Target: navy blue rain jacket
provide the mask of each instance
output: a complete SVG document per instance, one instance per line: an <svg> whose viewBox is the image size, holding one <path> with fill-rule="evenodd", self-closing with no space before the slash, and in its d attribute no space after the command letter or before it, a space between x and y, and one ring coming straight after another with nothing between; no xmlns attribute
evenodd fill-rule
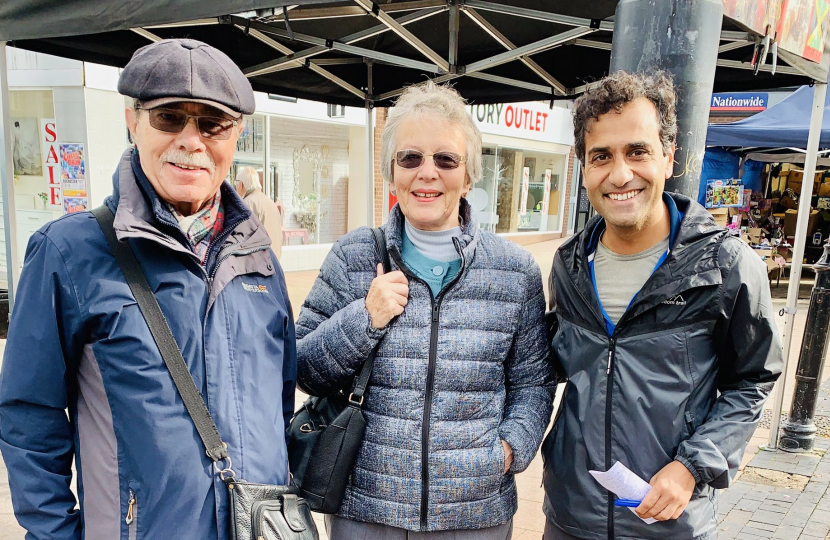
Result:
<svg viewBox="0 0 830 540"><path fill-rule="evenodd" d="M104 236L90 212L67 215L35 233L28 245L0 377L0 449L7 465L15 514L31 540L227 539L227 489L216 473ZM210 249L206 270L201 267L171 214L155 195L132 150L126 152L114 177L114 194L105 202L115 213L116 234L133 248L231 456L236 477L252 482L286 484L288 476L285 431L293 409L296 359L293 321L284 279L266 233L227 183L221 186L226 225ZM78 475L79 508L70 487L74 457Z"/></svg>

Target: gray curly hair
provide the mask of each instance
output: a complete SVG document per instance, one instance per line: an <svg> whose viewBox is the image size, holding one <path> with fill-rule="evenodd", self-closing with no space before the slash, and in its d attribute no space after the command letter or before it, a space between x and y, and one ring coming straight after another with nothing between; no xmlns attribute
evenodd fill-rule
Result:
<svg viewBox="0 0 830 540"><path fill-rule="evenodd" d="M457 91L450 87L438 85L431 81L407 88L390 110L381 138L381 171L384 181L392 182L393 163L396 144L396 132L403 119L411 116L434 115L458 127L464 135L466 146L466 170L471 183L476 183L482 177L482 138L479 130L466 110L466 103Z"/></svg>
<svg viewBox="0 0 830 540"><path fill-rule="evenodd" d="M675 89L670 77L665 71L657 71L649 74L618 71L590 85L586 92L575 101L573 114L576 157L584 164L586 151L585 137L593 122L612 110L620 112L624 105L636 99L644 97L653 103L656 109L660 127L659 133L665 155L676 141L677 133L676 103L677 99Z"/></svg>

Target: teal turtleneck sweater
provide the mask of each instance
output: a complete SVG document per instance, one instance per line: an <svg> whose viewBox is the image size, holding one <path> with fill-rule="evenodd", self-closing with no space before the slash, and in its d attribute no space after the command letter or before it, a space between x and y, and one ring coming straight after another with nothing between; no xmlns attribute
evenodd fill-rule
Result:
<svg viewBox="0 0 830 540"><path fill-rule="evenodd" d="M413 273L428 284L432 292L433 297L437 297L440 292L459 272L461 265L461 260L456 251L452 239L460 234L460 227L446 231L431 232L416 230L406 221L403 233L403 241L401 254L404 261ZM443 259L448 259L448 253L454 253L455 257L449 260L441 260L428 256L432 255Z"/></svg>

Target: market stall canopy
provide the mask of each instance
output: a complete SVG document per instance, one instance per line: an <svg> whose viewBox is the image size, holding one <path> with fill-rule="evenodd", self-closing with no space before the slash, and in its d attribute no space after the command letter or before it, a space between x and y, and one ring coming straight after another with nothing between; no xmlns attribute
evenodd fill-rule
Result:
<svg viewBox="0 0 830 540"><path fill-rule="evenodd" d="M569 98L583 92L586 84L601 78L608 71L616 1L530 0L420 0L328 2L317 0L268 1L162 0L71 0L60 2L21 0L4 0L0 5L0 39L23 49L120 67L124 66L137 48L162 38L187 37L202 40L226 52L246 73L257 91L346 105L363 106L368 102L387 106L406 86L430 78L452 82L462 95L476 104ZM724 17L714 91L735 91L798 85L827 80L827 53L819 64L782 48L777 58L777 71L774 76L771 55L756 75L750 63L760 36L734 12L734 18ZM808 18L804 31L808 33L812 19ZM823 31L817 37L823 51Z"/></svg>
<svg viewBox="0 0 830 540"><path fill-rule="evenodd" d="M728 147L788 148L802 149L807 147L814 87L805 85L780 102L764 111L742 120L727 124L710 124L707 131L706 145ZM828 93L824 106L824 111L819 148L830 148L830 93Z"/></svg>

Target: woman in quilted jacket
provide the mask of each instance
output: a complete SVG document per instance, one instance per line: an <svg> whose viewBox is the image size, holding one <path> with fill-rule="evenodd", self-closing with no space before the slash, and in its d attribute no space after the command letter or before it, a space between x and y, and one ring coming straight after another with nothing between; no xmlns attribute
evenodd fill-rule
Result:
<svg viewBox="0 0 830 540"><path fill-rule="evenodd" d="M407 89L390 112L381 140L381 170L398 200L383 228L393 271L384 274L370 229L363 227L344 236L334 244L301 311L297 326L300 387L311 395L326 395L347 387L371 351L379 344L364 407L368 427L339 513L326 521L331 540L394 540L412 538L427 540L510 540L517 499L514 475L527 468L538 448L551 413L554 378L548 351L540 270L528 252L510 241L479 229L465 196L481 175L481 137L457 91L430 82Z"/></svg>

